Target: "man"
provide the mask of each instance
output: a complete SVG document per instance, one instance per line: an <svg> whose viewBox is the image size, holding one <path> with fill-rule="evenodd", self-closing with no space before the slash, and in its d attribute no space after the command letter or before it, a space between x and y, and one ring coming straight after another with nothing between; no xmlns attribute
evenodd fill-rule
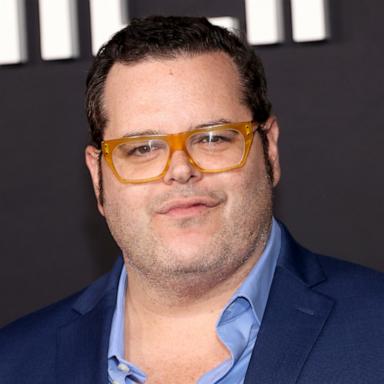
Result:
<svg viewBox="0 0 384 384"><path fill-rule="evenodd" d="M376 272L309 252L296 244L283 226L272 218L272 189L279 181L280 171L277 145L278 125L271 112L262 65L252 49L228 32L199 18L154 17L135 21L114 36L98 53L87 80L87 110L93 142L86 150L86 162L91 174L100 213L104 216L123 256L112 271L79 294L18 321L3 330L0 337L0 383L6 383L312 383L384 383L384 277Z"/></svg>

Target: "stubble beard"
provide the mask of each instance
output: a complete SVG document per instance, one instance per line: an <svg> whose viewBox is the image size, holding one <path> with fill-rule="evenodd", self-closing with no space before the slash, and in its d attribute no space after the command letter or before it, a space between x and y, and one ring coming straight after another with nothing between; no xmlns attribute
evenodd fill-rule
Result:
<svg viewBox="0 0 384 384"><path fill-rule="evenodd" d="M256 263L264 248L270 231L272 215L272 188L270 178L266 175L261 178L251 190L250 196L243 196L239 202L234 207L231 213L232 220L222 223L220 230L214 233L206 243L198 247L197 251L192 256L187 248L175 250L171 248L149 228L149 224L135 225L131 222L118 202L112 202L106 199L104 207L108 224L112 234L123 253L126 265L148 285L160 291L171 292L180 297L187 295L196 296L228 279L247 263L252 265ZM179 225L197 225L191 221L181 221Z"/></svg>

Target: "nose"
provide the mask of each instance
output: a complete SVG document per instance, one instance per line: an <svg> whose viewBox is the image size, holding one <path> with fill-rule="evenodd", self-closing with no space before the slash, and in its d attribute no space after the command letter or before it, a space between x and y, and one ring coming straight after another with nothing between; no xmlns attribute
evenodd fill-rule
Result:
<svg viewBox="0 0 384 384"><path fill-rule="evenodd" d="M189 182L195 182L201 179L202 173L197 169L193 166L189 160L188 156L183 150L178 150L173 153L171 157L169 166L167 171L163 179L166 184L171 184L174 182L185 184Z"/></svg>

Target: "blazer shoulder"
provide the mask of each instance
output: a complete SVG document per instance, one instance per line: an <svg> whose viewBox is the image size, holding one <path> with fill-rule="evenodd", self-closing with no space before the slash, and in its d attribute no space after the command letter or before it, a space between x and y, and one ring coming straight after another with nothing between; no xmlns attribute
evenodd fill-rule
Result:
<svg viewBox="0 0 384 384"><path fill-rule="evenodd" d="M20 318L0 329L0 355L3 348L8 349L11 344L16 345L20 337L24 345L28 345L29 342L43 340L51 334L55 332L57 328L72 320L77 315L72 309L73 305L84 290L79 292L59 301Z"/></svg>
<svg viewBox="0 0 384 384"><path fill-rule="evenodd" d="M22 383L26 382L24 378L16 378L24 372L28 372L28 382L38 383L47 383L52 381L56 356L57 334L57 330L76 316L76 314L72 309L73 304L81 293L78 293L49 306L21 318L11 323L0 330L0 383L10 383L15 381Z"/></svg>
<svg viewBox="0 0 384 384"><path fill-rule="evenodd" d="M327 256L314 254L324 272L326 279L318 285L312 288L316 291L334 299L339 303L341 309L343 303L348 305L349 308L354 308L360 311L369 311L373 308L376 308L377 314L377 318L384 320L384 274L380 272L361 265Z"/></svg>
<svg viewBox="0 0 384 384"><path fill-rule="evenodd" d="M84 336L91 328L101 335L102 329L107 329L104 323L110 324L114 308L117 287L123 261L119 260L111 272L101 277L80 292L15 321L0 330L0 381L5 384L14 382L43 384L53 382L57 373L56 368L59 360L63 359L63 350L70 345L72 349L67 351L64 355L66 364L71 365L69 363L78 349L85 348L84 355L91 356L96 338L84 344ZM29 373L20 379L24 372Z"/></svg>
<svg viewBox="0 0 384 384"><path fill-rule="evenodd" d="M0 329L0 357L4 352L14 348L19 349L19 343L25 347L52 342L53 343L56 336L56 331L61 327L74 320L84 313L95 307L105 294L111 287L116 285L116 275L113 271L102 276L88 286L76 293L59 301L20 318Z"/></svg>
<svg viewBox="0 0 384 384"><path fill-rule="evenodd" d="M384 273L369 268L364 266L340 259L334 257L322 255L311 251L299 244L282 224L282 245L278 265L287 270L300 279L309 287L313 287L315 290L330 294L331 297L371 296L384 298Z"/></svg>

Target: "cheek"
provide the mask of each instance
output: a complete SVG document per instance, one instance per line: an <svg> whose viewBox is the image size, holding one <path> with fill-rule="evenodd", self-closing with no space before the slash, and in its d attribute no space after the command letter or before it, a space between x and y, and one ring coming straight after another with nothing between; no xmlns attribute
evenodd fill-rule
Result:
<svg viewBox="0 0 384 384"><path fill-rule="evenodd" d="M244 172L244 183L247 188L256 188L257 190L257 185L264 182L267 175L267 169L266 164L263 147L260 139L258 135L255 138L251 149L246 163L243 168Z"/></svg>
<svg viewBox="0 0 384 384"><path fill-rule="evenodd" d="M245 165L241 168L228 173L227 181L227 185L231 187L232 192L236 195L244 196L246 197L250 190L257 189L257 186L260 181L263 182L266 174L266 170L264 160L262 156L249 156L249 157Z"/></svg>
<svg viewBox="0 0 384 384"><path fill-rule="evenodd" d="M268 198L270 189L263 157L262 156L257 158L250 156L246 164L243 168L228 173L226 188L228 192L228 207L227 214L231 214L235 211L239 214L246 215L247 212L258 210L264 204L264 200Z"/></svg>
<svg viewBox="0 0 384 384"><path fill-rule="evenodd" d="M107 169L103 175L104 205L105 210L109 211L113 210L114 214L125 217L125 219L134 220L138 217L143 216L147 204L145 203L147 198L149 198L147 189L145 185L124 184L118 181L111 172Z"/></svg>
<svg viewBox="0 0 384 384"><path fill-rule="evenodd" d="M106 186L105 200L104 205L105 219L112 235L121 249L128 249L129 244L134 244L141 239L146 236L150 227L150 217L146 211L148 204L145 195L134 188L135 186L121 184L123 185L118 187L110 185Z"/></svg>

